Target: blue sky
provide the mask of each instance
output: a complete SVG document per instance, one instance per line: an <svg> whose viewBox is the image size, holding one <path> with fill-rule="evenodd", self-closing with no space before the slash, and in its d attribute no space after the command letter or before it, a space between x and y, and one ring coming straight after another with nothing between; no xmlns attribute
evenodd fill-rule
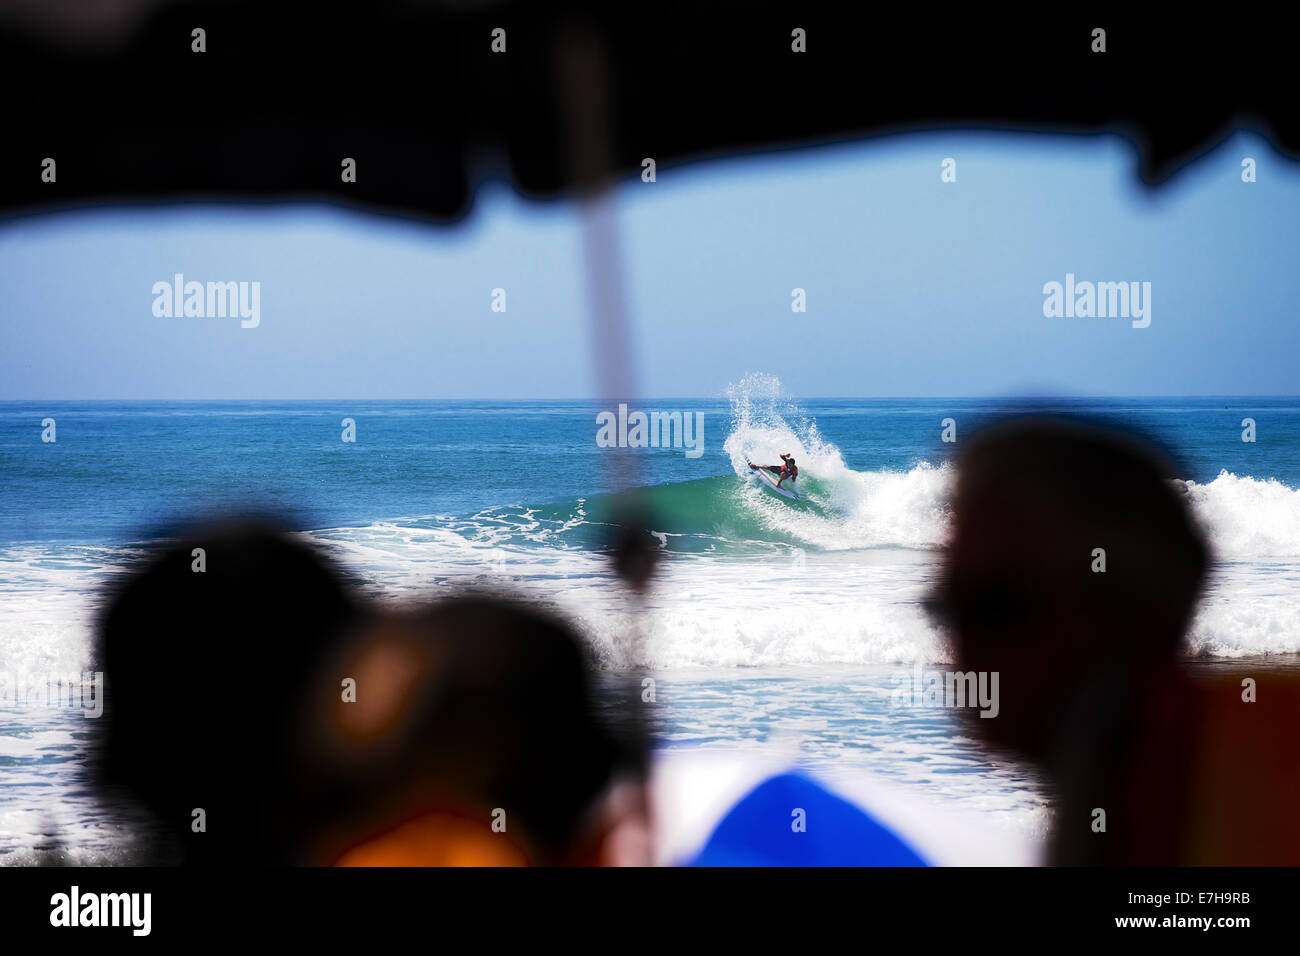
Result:
<svg viewBox="0 0 1300 956"><path fill-rule="evenodd" d="M748 372L772 373L795 396L899 396L1296 394L1300 338L1295 289L1300 233L1300 170L1248 133L1234 136L1157 193L1137 187L1134 150L1120 138L930 133L660 169L653 185L633 178L614 192L641 394L654 397L716 396ZM588 327L579 218L570 202L527 203L497 181L481 185L471 217L457 227L436 227L320 206L187 206L96 210L20 218L0 223L1 399L563 398L593 396L596 385ZM1042 287L1069 272L1081 280L1151 282L1151 326L1136 330L1123 318L1044 318ZM189 280L261 282L261 323L243 330L237 319L155 317L152 287L180 272ZM1241 183L1242 156L1258 160L1258 182ZM957 161L957 183L940 183L940 161ZM791 313L791 289L806 289L807 313ZM493 288L506 289L506 313L490 310Z"/></svg>

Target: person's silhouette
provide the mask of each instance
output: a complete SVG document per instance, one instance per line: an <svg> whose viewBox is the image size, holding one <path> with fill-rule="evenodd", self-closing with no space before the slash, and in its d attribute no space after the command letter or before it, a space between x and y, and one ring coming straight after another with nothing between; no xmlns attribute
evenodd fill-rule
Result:
<svg viewBox="0 0 1300 956"><path fill-rule="evenodd" d="M1208 568L1208 548L1184 498L1168 479L1175 477L1172 463L1145 442L1099 426L1073 421L1031 417L999 424L976 435L960 454L950 542L930 606L948 624L959 669L1000 673L1001 707L996 719L972 719L971 726L986 742L1027 759L1045 770L1058 795L1050 861L1062 864L1117 863L1147 864L1300 862L1300 835L1292 808L1300 794L1296 739L1300 702L1294 677L1270 680L1268 704L1243 702L1238 679L1217 683L1192 681L1177 658Z"/></svg>
<svg viewBox="0 0 1300 956"><path fill-rule="evenodd" d="M270 522L242 521L188 529L168 536L112 588L97 626L95 658L105 675L106 701L94 764L97 780L106 790L124 792L154 817L167 845L154 847L160 859L195 864L283 863L293 859L307 824L292 758L307 677L360 615L342 574L314 550Z"/></svg>
<svg viewBox="0 0 1300 956"><path fill-rule="evenodd" d="M611 850L610 838L646 828L643 784L647 759L639 700L626 693L615 696L633 712L617 729L602 711L582 638L562 618L503 596L482 594L452 597L422 608L378 615L321 673L316 707L308 716L314 739L307 752L319 769L320 797L330 803L329 823L313 851L312 862L346 865L459 865L594 864L629 859ZM351 701L337 690L348 677L356 691Z"/></svg>

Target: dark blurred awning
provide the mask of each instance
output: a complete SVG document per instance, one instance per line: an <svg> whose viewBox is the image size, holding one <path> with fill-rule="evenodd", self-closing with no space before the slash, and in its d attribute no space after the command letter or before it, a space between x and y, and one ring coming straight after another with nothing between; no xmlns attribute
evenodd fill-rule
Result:
<svg viewBox="0 0 1300 956"><path fill-rule="evenodd" d="M1163 181L1234 128L1251 127L1291 158L1300 154L1289 32L1263 13L1164 23L1158 18L1057 13L953 13L941 4L878 13L874 5L368 2L335 8L328 5L104 0L93 20L72 0L10 0L0 5L0 70L4 71L6 103L0 216L102 202L322 199L442 222L467 213L474 183L493 174L535 199L567 194L601 172L570 155L574 75L606 76L607 163L615 175L637 176L647 156L664 172L683 162L934 127L1096 133L1114 131L1136 143L1136 174L1149 185ZM595 50L602 70L565 76L564 63ZM356 158L359 177L354 185L340 182L343 157ZM42 183L39 165L46 156L57 159L57 183ZM191 29L206 30L207 53L191 53ZM791 52L791 30L807 31L807 53ZM1106 29L1107 52L1093 54L1090 32ZM493 28L506 30L506 53L491 52Z"/></svg>

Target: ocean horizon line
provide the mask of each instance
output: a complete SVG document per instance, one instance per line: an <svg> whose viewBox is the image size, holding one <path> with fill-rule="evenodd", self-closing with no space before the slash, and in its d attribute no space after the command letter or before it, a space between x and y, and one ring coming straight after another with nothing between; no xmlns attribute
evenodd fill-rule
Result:
<svg viewBox="0 0 1300 956"><path fill-rule="evenodd" d="M457 397L292 397L270 398L218 397L190 398L0 398L0 406L39 403L82 404L203 404L226 403L262 404L355 402L378 403L465 403L478 402L504 404L552 403L665 402L688 401L728 401L727 395L656 395L618 398L572 396L564 397L491 397L479 396ZM1029 405L1053 401L1076 402L1208 399L1249 400L1275 399L1300 400L1300 394L1238 393L1194 393L1127 395L1063 395L1041 394L974 395L809 395L793 393L781 397L803 401L999 401Z"/></svg>

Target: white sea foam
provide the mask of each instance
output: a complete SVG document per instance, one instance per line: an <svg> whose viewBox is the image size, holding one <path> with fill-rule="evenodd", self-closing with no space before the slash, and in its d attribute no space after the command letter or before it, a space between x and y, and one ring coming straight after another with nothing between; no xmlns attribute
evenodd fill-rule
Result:
<svg viewBox="0 0 1300 956"><path fill-rule="evenodd" d="M1292 489L1273 478L1263 480L1222 471L1213 481L1203 484L1191 481L1182 483L1199 521L1206 530L1219 560L1245 561L1300 557L1300 490Z"/></svg>
<svg viewBox="0 0 1300 956"><path fill-rule="evenodd" d="M11 675L71 674L84 670L90 662L89 635L98 595L113 575L120 569L124 552L104 547L80 545L32 545L0 547L0 672Z"/></svg>
<svg viewBox="0 0 1300 956"><path fill-rule="evenodd" d="M798 512L761 490L737 481L736 495L770 519L770 527L801 543L764 556L673 555L667 558L639 624L639 653L631 644L632 612L603 555L558 544L564 530L584 522L580 506L567 521L538 521L525 510L505 521L497 512L464 518L425 517L309 532L379 595L408 599L498 583L557 606L581 624L600 662L611 668L633 663L663 668L885 663L944 659L943 640L919 610L945 528L943 469L919 466L904 474L844 472L827 485L840 506L825 512ZM1187 483L1193 507L1209 533L1219 563L1186 646L1192 654L1221 657L1300 652L1300 494L1276 482L1224 474L1207 484ZM86 668L94 601L123 556L107 548L23 545L0 549L0 670L13 673L72 673Z"/></svg>

